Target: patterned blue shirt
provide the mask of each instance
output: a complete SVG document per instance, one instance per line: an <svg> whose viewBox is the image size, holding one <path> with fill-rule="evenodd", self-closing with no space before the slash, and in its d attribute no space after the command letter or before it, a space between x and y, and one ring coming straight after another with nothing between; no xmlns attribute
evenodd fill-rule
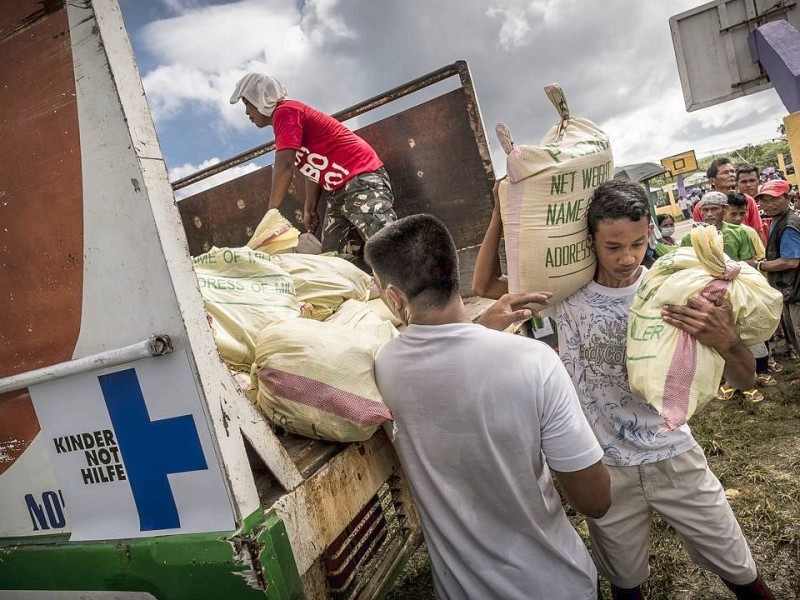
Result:
<svg viewBox="0 0 800 600"><path fill-rule="evenodd" d="M663 419L656 410L631 392L628 385L626 358L628 311L647 269L642 266L642 272L636 283L624 288L609 288L592 281L560 303L556 310L560 357L571 377L586 416L604 452L604 464L620 466L632 466L663 460L686 451L697 445L687 424L670 432L663 427Z"/></svg>

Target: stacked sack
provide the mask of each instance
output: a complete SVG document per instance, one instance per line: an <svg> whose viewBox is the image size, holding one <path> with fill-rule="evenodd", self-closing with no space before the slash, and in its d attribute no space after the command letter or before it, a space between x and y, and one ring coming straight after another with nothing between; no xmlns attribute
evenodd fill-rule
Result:
<svg viewBox="0 0 800 600"><path fill-rule="evenodd" d="M300 312L293 281L289 273L273 262L269 255L246 246L241 248L215 248L193 259L195 272L217 346L223 360L233 369L249 371L255 357L255 342L259 332L270 322L300 317Z"/></svg>
<svg viewBox="0 0 800 600"><path fill-rule="evenodd" d="M564 93L556 83L545 88L546 94L560 115L560 122L550 129L538 146L515 146L509 128L500 122L495 130L507 156L507 179L501 182L498 193L506 247L509 292L551 291L553 295L549 303L553 306L589 282L594 275L595 257L587 242L586 212L591 194L601 184L614 176L613 158L608 136L589 120L571 117Z"/></svg>
<svg viewBox="0 0 800 600"><path fill-rule="evenodd" d="M782 308L782 295L769 286L764 276L745 263L733 261L724 254L722 235L714 226L695 227L691 233L692 246L677 249L657 260L648 272L638 290L629 314L627 349L627 367L631 391L656 408L663 417L666 429L673 429L685 423L695 411L713 398L718 388L724 367L724 359L714 349L698 342L694 337L664 322L660 311L665 304L685 305L688 299L703 292L723 292L732 306L735 323L743 343L748 346L768 340L779 325Z"/></svg>
<svg viewBox="0 0 800 600"><path fill-rule="evenodd" d="M398 334L391 322L377 316L368 305L372 278L349 262L334 256L293 253L302 236L275 210L270 210L258 226L248 246L240 248L216 248L193 259L198 282L221 357L231 369L237 386L272 421L288 431L310 437L338 442L361 441L369 438L382 422L392 419L378 392L373 375L374 355L383 344Z"/></svg>
<svg viewBox="0 0 800 600"><path fill-rule="evenodd" d="M376 317L364 302L349 300L328 321L322 322L311 319L297 319L274 323L264 328L258 338L253 374L258 387L256 404L268 418L288 431L309 437L338 442L362 441L368 439L382 423L392 419L391 413L382 400L374 378L374 356L383 344L396 336L397 332L391 324Z"/></svg>
<svg viewBox="0 0 800 600"><path fill-rule="evenodd" d="M264 216L247 244L250 248L270 255L288 251L298 245L301 234L288 220L283 217L277 209L270 209Z"/></svg>
<svg viewBox="0 0 800 600"><path fill-rule="evenodd" d="M324 320L331 316L344 301L351 299L366 302L369 298L372 279L369 275L348 261L335 256L289 253L272 256L272 260L290 275L293 281L297 298L302 305L303 315L316 320Z"/></svg>

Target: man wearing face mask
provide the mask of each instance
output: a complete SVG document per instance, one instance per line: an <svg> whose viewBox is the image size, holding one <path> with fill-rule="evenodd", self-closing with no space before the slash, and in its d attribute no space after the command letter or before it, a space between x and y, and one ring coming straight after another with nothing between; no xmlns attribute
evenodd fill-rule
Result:
<svg viewBox="0 0 800 600"><path fill-rule="evenodd" d="M393 208L394 199L388 175L379 156L369 144L334 118L299 101L288 99L286 89L278 79L264 74L248 73L238 82L230 99L232 105L242 99L249 120L259 128L273 126L275 138L275 158L269 204L270 209L280 207L291 183L295 168L307 178L303 221L309 231L314 232L318 226L317 207L321 198L326 205L321 242L323 252L343 250L353 227L364 241L397 218Z"/></svg>
<svg viewBox="0 0 800 600"><path fill-rule="evenodd" d="M550 347L525 337L496 331L469 322L460 296L458 260L454 242L442 223L430 215L413 215L389 225L368 241L365 254L387 306L408 325L404 333L381 348L375 362L376 382L384 400L393 412L397 429L394 445L411 485L431 559L436 597L441 599L486 598L576 600L596 600L596 570L583 543L567 519L551 476L551 468L565 496L577 510L595 518L604 515L611 502L609 473L601 461L603 453L582 412L566 370ZM534 294L531 298L543 304L549 294Z"/></svg>

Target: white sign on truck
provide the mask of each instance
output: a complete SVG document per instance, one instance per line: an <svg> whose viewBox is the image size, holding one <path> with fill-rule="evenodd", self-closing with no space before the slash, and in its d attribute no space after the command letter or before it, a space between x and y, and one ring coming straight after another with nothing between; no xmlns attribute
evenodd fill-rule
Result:
<svg viewBox="0 0 800 600"><path fill-rule="evenodd" d="M228 531L235 528L234 516L186 355L179 352L162 357L146 359L128 365L89 372L31 387L30 391L62 493L72 519L71 541L143 537L181 532Z"/></svg>

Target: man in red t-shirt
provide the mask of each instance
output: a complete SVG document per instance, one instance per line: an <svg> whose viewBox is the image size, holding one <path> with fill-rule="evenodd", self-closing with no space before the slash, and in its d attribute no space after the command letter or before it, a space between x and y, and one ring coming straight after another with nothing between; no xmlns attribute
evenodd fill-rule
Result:
<svg viewBox="0 0 800 600"><path fill-rule="evenodd" d="M315 231L318 225L317 208L320 198L324 198L326 205L321 242L323 251L343 251L351 228L355 228L363 240L367 240L385 226L396 220L390 181L380 158L370 145L334 118L299 101L287 99L286 89L277 79L263 74L250 73L238 82L230 101L233 105L242 99L248 117L259 128L273 126L276 148L269 208L279 208L291 183L295 167L307 180L303 222L309 231Z"/></svg>

